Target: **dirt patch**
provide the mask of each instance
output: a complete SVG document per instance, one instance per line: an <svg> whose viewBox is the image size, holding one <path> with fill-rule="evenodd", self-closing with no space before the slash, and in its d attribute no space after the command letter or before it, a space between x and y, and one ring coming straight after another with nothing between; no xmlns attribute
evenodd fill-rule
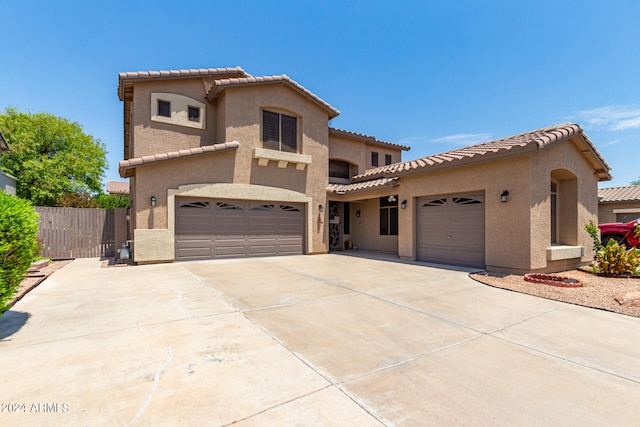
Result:
<svg viewBox="0 0 640 427"><path fill-rule="evenodd" d="M577 270L555 273L559 276L575 279L583 283L583 287L572 288L552 286L545 284L526 282L523 275L506 275L484 272L469 275L472 279L488 285L549 299L625 314L636 317L640 317L640 307L632 304L620 304L616 298L623 300L620 296L633 293L640 292L640 280L633 278L623 278L601 277Z"/></svg>
<svg viewBox="0 0 640 427"><path fill-rule="evenodd" d="M43 267L25 277L20 284L14 299L10 302L8 306L11 307L18 301L24 297L27 293L42 283L47 278L56 271L71 263L74 260L60 260L51 262L45 267Z"/></svg>

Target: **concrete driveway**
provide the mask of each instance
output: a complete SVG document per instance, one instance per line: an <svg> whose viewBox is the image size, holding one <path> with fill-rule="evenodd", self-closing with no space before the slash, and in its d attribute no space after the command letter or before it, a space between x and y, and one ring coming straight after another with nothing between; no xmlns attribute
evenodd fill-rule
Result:
<svg viewBox="0 0 640 427"><path fill-rule="evenodd" d="M120 268L101 268L98 259L79 259L54 274L0 319L0 362L4 375L0 393L0 425L92 425L236 425L240 426L289 425L381 426L385 425L638 425L640 421L640 319L550 301L493 288L472 281L463 270L331 254L327 255L181 263Z"/></svg>

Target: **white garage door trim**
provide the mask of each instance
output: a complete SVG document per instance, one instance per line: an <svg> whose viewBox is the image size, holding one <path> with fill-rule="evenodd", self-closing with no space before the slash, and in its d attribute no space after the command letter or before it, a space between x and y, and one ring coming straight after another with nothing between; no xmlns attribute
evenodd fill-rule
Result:
<svg viewBox="0 0 640 427"><path fill-rule="evenodd" d="M416 258L420 261L485 268L485 203L484 194L480 193L472 194L456 194L422 197L417 199L416 228Z"/></svg>

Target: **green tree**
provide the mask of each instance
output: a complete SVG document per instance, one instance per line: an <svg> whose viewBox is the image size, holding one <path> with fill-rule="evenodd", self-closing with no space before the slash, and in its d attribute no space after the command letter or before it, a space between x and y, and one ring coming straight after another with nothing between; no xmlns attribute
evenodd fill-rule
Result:
<svg viewBox="0 0 640 427"><path fill-rule="evenodd" d="M124 194L106 194L102 193L95 196L92 200L96 203L98 207L110 209L115 208L130 208L130 200L128 195Z"/></svg>
<svg viewBox="0 0 640 427"><path fill-rule="evenodd" d="M105 146L101 141L83 132L81 125L47 113L23 113L9 106L0 117L0 129L9 143L11 149L3 155L2 168L17 178L17 196L31 201L34 205L54 206L59 199L67 193L100 193L102 178L107 165Z"/></svg>
<svg viewBox="0 0 640 427"><path fill-rule="evenodd" d="M631 185L640 185L640 177L639 179L631 182Z"/></svg>

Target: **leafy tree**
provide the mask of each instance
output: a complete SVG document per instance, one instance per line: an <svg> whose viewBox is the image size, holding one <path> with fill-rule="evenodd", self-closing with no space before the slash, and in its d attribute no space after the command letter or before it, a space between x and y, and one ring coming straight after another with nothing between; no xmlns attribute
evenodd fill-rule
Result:
<svg viewBox="0 0 640 427"><path fill-rule="evenodd" d="M640 177L639 179L631 182L631 185L640 185Z"/></svg>
<svg viewBox="0 0 640 427"><path fill-rule="evenodd" d="M104 208L108 209L117 208L130 208L130 200L128 195L124 194L97 194L93 199L99 208Z"/></svg>
<svg viewBox="0 0 640 427"><path fill-rule="evenodd" d="M102 178L107 165L105 146L101 141L83 132L81 125L47 113L23 113L9 106L0 117L0 129L9 143L11 149L3 155L2 168L17 178L17 196L29 200L35 205L54 206L61 197L68 193L100 193Z"/></svg>
<svg viewBox="0 0 640 427"><path fill-rule="evenodd" d="M80 192L72 193L68 193L64 195L58 199L56 205L61 207L84 208L95 208L99 207L97 203L92 199L90 194L84 190Z"/></svg>

